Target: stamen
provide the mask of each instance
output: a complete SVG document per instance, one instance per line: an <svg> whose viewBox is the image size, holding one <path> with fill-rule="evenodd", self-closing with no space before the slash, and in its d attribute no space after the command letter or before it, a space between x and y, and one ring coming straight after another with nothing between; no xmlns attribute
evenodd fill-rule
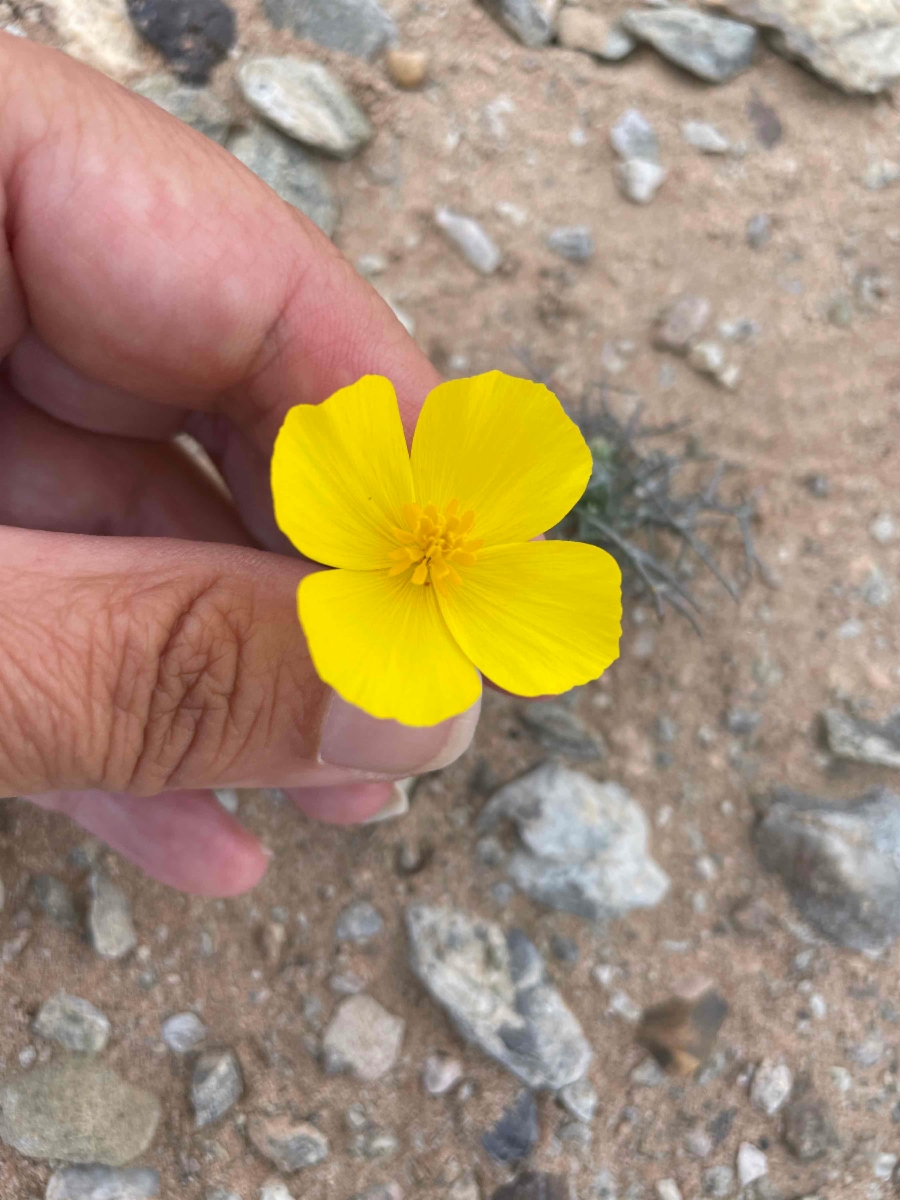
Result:
<svg viewBox="0 0 900 1200"><path fill-rule="evenodd" d="M459 516L460 500L454 497L446 505L442 514L433 502L423 506L409 502L403 506L403 514L409 528L393 527L391 533L400 546L388 553L389 560L396 565L389 568L389 575L394 576L402 574L412 568L411 582L419 587L431 585L443 594L449 584L460 586L465 580L450 562L463 567L471 566L476 560L476 552L483 544L483 540L466 537L475 522L475 513L471 509Z"/></svg>

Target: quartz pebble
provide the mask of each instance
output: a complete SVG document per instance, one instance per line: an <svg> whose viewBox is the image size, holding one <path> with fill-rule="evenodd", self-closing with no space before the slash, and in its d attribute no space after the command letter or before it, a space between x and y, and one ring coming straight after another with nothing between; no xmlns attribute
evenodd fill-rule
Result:
<svg viewBox="0 0 900 1200"><path fill-rule="evenodd" d="M455 246L470 265L481 274L492 275L500 265L502 258L499 248L478 222L471 218L455 212L444 206L438 206L435 210L435 222L451 243Z"/></svg>
<svg viewBox="0 0 900 1200"><path fill-rule="evenodd" d="M160 1179L157 1171L146 1168L115 1168L96 1165L67 1167L56 1171L50 1179L45 1194L45 1200L154 1200L159 1194Z"/></svg>
<svg viewBox="0 0 900 1200"><path fill-rule="evenodd" d="M359 1079L368 1082L380 1079L390 1071L400 1054L406 1022L387 1011L372 998L366 995L354 995L342 1001L324 1036L323 1052L326 1069L331 1073L347 1071Z"/></svg>
<svg viewBox="0 0 900 1200"><path fill-rule="evenodd" d="M161 1030L163 1039L168 1048L177 1054L182 1055L189 1053L197 1049L206 1038L207 1030L198 1016L191 1012L183 1012L171 1016L162 1023Z"/></svg>
<svg viewBox="0 0 900 1200"><path fill-rule="evenodd" d="M428 1057L425 1062L422 1075L423 1087L428 1094L434 1096L442 1096L452 1090L461 1079L463 1074L462 1064L456 1059L446 1055L436 1054Z"/></svg>
<svg viewBox="0 0 900 1200"><path fill-rule="evenodd" d="M612 21L603 14L578 7L566 5L560 14L558 28L558 41L566 48L583 51L606 61L619 61L635 50L636 42L616 21Z"/></svg>
<svg viewBox="0 0 900 1200"><path fill-rule="evenodd" d="M766 1154L752 1143L744 1142L739 1147L737 1155L737 1172L740 1183L743 1188L767 1174L768 1170L768 1162Z"/></svg>
<svg viewBox="0 0 900 1200"><path fill-rule="evenodd" d="M789 1097L793 1084L793 1074L784 1062L765 1059L756 1068L750 1090L750 1100L754 1107L770 1116L775 1115Z"/></svg>
<svg viewBox="0 0 900 1200"><path fill-rule="evenodd" d="M729 152L731 145L729 141L716 126L704 121L690 120L683 123L681 127L682 136L686 142L703 153L711 155L723 155Z"/></svg>

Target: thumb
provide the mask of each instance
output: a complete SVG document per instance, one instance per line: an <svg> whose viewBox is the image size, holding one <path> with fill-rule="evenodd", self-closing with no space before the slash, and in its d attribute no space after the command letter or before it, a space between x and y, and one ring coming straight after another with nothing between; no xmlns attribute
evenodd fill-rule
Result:
<svg viewBox="0 0 900 1200"><path fill-rule="evenodd" d="M250 549L172 540L88 537L1 528L0 541L0 795L95 790L139 796L212 787L282 787L300 804L322 815L329 789L365 780L397 778L446 765L465 749L474 731L478 708L435 727L415 729L370 717L336 697L316 676L297 617L295 595L300 578L314 568L287 558Z"/></svg>

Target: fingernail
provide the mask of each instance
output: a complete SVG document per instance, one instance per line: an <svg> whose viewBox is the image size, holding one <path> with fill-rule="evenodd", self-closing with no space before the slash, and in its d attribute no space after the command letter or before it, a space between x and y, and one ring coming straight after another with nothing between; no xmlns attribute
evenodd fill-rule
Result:
<svg viewBox="0 0 900 1200"><path fill-rule="evenodd" d="M366 819L362 824L369 825L406 815L410 809L408 788L412 781L412 777L394 783L391 798L383 808Z"/></svg>
<svg viewBox="0 0 900 1200"><path fill-rule="evenodd" d="M389 775L412 775L439 769L456 759L468 746L476 728L480 711L480 699L465 712L438 725L427 727L410 727L395 721L374 718L348 703L334 692L322 726L319 749L319 761L324 764Z"/></svg>

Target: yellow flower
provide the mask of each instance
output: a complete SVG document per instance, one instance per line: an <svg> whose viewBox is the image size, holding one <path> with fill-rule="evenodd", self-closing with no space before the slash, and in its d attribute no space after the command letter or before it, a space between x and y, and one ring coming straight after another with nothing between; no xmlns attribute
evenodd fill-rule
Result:
<svg viewBox="0 0 900 1200"><path fill-rule="evenodd" d="M385 377L367 376L316 406L300 405L289 410L277 439L272 459L272 486L277 524L304 556L337 569L307 575L298 591L299 616L318 675L345 699L374 716L415 726L432 725L466 710L481 694L481 673L503 689L524 696L558 693L598 677L618 655L621 611L619 568L610 555L585 543L531 540L557 523L581 496L591 473L591 451L555 396L540 384L494 373L443 383L426 397L409 452L393 387Z"/></svg>

